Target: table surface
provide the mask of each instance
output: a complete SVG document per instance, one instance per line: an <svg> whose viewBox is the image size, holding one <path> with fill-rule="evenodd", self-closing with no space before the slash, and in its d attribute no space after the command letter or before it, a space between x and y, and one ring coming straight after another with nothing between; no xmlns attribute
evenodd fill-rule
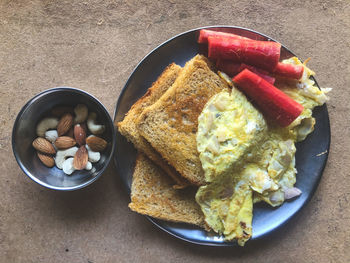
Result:
<svg viewBox="0 0 350 263"><path fill-rule="evenodd" d="M74 1L22 1L0 0L0 157L2 170L0 177L0 262L211 262L215 260L222 262L344 262L350 262L350 164L349 160L350 138L350 3L346 1L290 1L184 1ZM250 242L243 248L214 248L197 246L176 239L159 230L144 217L130 211L127 207L129 200L112 162L100 179L89 187L75 192L59 192L46 189L28 179L18 166L13 155L11 145L11 132L15 118L23 105L38 92L57 86L71 86L85 90L98 98L112 115L121 89L137 63L152 49L174 35L196 27L219 24L234 25L254 29L282 42L302 59L312 58L308 65L317 73L316 77L321 87L332 87L331 99L328 104L332 135L329 159L320 184L310 203L282 229L262 240Z"/></svg>

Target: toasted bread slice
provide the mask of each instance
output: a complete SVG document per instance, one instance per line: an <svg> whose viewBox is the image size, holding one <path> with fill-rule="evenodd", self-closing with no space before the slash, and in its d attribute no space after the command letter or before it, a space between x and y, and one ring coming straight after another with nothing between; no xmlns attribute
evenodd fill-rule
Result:
<svg viewBox="0 0 350 263"><path fill-rule="evenodd" d="M167 67L159 77L156 82L153 83L144 96L139 99L131 108L128 112L123 120L117 124L119 132L134 144L135 148L144 153L152 160L164 170L170 177L172 177L175 183L174 188L184 188L189 184L187 180L183 178L180 174L163 159L159 153L155 151L151 145L141 136L136 127L136 120L145 108L151 105L159 99L165 92L169 88L170 88L175 81L181 70L181 67L173 63Z"/></svg>
<svg viewBox="0 0 350 263"><path fill-rule="evenodd" d="M157 102L145 109L137 120L137 128L141 134L179 173L193 184L197 185L201 185L205 184L204 174L199 157L196 145L196 135L198 122L198 118L206 102L214 95L224 89L228 89L227 84L214 72L210 68L211 66L208 60L202 55L197 55L185 65L174 83Z"/></svg>
<svg viewBox="0 0 350 263"><path fill-rule="evenodd" d="M136 212L156 218L169 221L178 222L183 222L196 225L205 228L204 217L202 212L195 200L195 189L191 187L184 189L174 189L172 186L172 182L171 178L163 175L161 170L150 160L144 155L140 153L137 158L131 186L131 202L129 205L130 209Z"/></svg>

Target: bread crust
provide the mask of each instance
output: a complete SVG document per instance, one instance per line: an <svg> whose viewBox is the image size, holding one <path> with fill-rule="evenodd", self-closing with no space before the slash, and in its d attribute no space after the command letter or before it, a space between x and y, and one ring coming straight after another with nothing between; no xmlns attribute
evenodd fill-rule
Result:
<svg viewBox="0 0 350 263"><path fill-rule="evenodd" d="M180 73L173 85L164 93L162 97L153 104L145 109L138 118L136 122L138 130L140 133L164 159L192 184L197 185L204 185L205 181L204 174L199 157L196 144L196 135L198 123L198 118L205 104L212 96L228 87L216 73L211 70L212 65L203 55L197 55L187 63Z"/></svg>
<svg viewBox="0 0 350 263"><path fill-rule="evenodd" d="M175 222L182 222L191 224L206 228L204 221L204 216L198 204L196 203L195 198L196 189L189 187L185 189L173 189L171 178L162 175L162 171L151 161L144 154L140 153L137 157L133 177L131 189L131 202L128 204L130 209L141 214L164 220Z"/></svg>
<svg viewBox="0 0 350 263"><path fill-rule="evenodd" d="M140 134L136 127L136 120L145 108L156 102L175 81L179 74L182 68L174 63L173 63L168 66L142 97L133 105L124 118L123 121L116 123L117 126L120 133L127 138L127 140L133 143L136 149L143 152L166 172L175 182L174 187L177 188L184 188L189 184L187 180L180 175L174 168L170 166L154 148Z"/></svg>

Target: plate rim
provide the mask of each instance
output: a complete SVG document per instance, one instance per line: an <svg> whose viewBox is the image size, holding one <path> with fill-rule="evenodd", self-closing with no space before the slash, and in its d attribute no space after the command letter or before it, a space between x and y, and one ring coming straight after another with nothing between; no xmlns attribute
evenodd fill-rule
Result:
<svg viewBox="0 0 350 263"><path fill-rule="evenodd" d="M113 114L113 122L116 123L116 116L120 106L120 102L132 79L134 74L150 56L160 48L166 45L175 39L189 33L196 32L202 29L221 28L226 28L244 30L265 37L269 41L280 43L283 48L288 52L297 57L299 57L283 44L273 38L269 37L269 36L254 30L247 28L238 26L224 25L212 25L210 26L202 26L179 33L163 42L154 48L145 55L133 69L123 87L120 93L115 106ZM330 150L331 137L331 133L329 115L327 105L325 102L323 106L327 117L326 121L329 134L329 138L326 144L325 160L322 164L320 171L320 175L306 198L300 207L280 224L271 230L256 237L252 237L248 242L251 243L262 239L271 234L276 232L283 227L293 218L297 216L300 212L310 201L318 187L322 177L325 168L327 164ZM202 246L219 247L233 247L238 245L236 241L233 241L218 243L198 241L191 240L171 231L156 221L168 222L167 221L155 218L145 215L144 216L158 228L176 238L189 243ZM119 165L117 155L117 151L114 151L113 160L118 171L119 169ZM129 196L131 191L126 181L122 179L123 185ZM312 77L318 88L320 88L316 79ZM194 225L193 228L202 230L202 229ZM118 132L117 127L115 132Z"/></svg>

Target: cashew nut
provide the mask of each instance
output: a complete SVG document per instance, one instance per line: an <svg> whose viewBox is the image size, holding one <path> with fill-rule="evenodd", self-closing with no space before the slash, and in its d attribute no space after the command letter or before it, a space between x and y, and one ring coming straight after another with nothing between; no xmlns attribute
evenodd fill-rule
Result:
<svg viewBox="0 0 350 263"><path fill-rule="evenodd" d="M74 147L69 148L65 150L61 150L57 151L55 159L56 166L60 169L64 168L63 167L63 162L69 157L74 157L75 153L78 151L78 147L74 146Z"/></svg>
<svg viewBox="0 0 350 263"><path fill-rule="evenodd" d="M36 132L39 137L43 137L45 136L45 132L50 129L54 129L57 127L59 120L56 118L52 117L48 117L43 119L38 123L38 124L36 128Z"/></svg>
<svg viewBox="0 0 350 263"><path fill-rule="evenodd" d="M78 104L74 109L74 111L76 116L74 120L75 125L76 124L80 123L85 122L88 116L88 109L86 105L82 104Z"/></svg>
<svg viewBox="0 0 350 263"><path fill-rule="evenodd" d="M68 175L72 174L75 170L73 163L74 159L74 158L71 157L67 159L63 162L62 166L63 170L64 173ZM88 162L85 168L87 170L91 170L92 168L92 163L90 162Z"/></svg>
<svg viewBox="0 0 350 263"><path fill-rule="evenodd" d="M93 112L91 112L88 117L87 122L88 129L94 134L98 135L103 133L105 129L105 126L100 124L97 124L96 122L97 114Z"/></svg>
<svg viewBox="0 0 350 263"><path fill-rule="evenodd" d="M100 157L100 152L95 152L91 150L87 144L85 146L88 152L88 160L93 163L96 162L98 162L99 161L101 156Z"/></svg>
<svg viewBox="0 0 350 263"><path fill-rule="evenodd" d="M46 131L45 134L45 138L52 143L54 143L58 137L58 135L57 130L48 130L50 131Z"/></svg>
<svg viewBox="0 0 350 263"><path fill-rule="evenodd" d="M92 168L92 163L88 161L86 166L85 169L86 170L91 170Z"/></svg>
<svg viewBox="0 0 350 263"><path fill-rule="evenodd" d="M72 174L75 170L74 165L73 167L73 162L74 158L71 157L69 158L64 161L62 165L63 171L64 173L68 175Z"/></svg>

